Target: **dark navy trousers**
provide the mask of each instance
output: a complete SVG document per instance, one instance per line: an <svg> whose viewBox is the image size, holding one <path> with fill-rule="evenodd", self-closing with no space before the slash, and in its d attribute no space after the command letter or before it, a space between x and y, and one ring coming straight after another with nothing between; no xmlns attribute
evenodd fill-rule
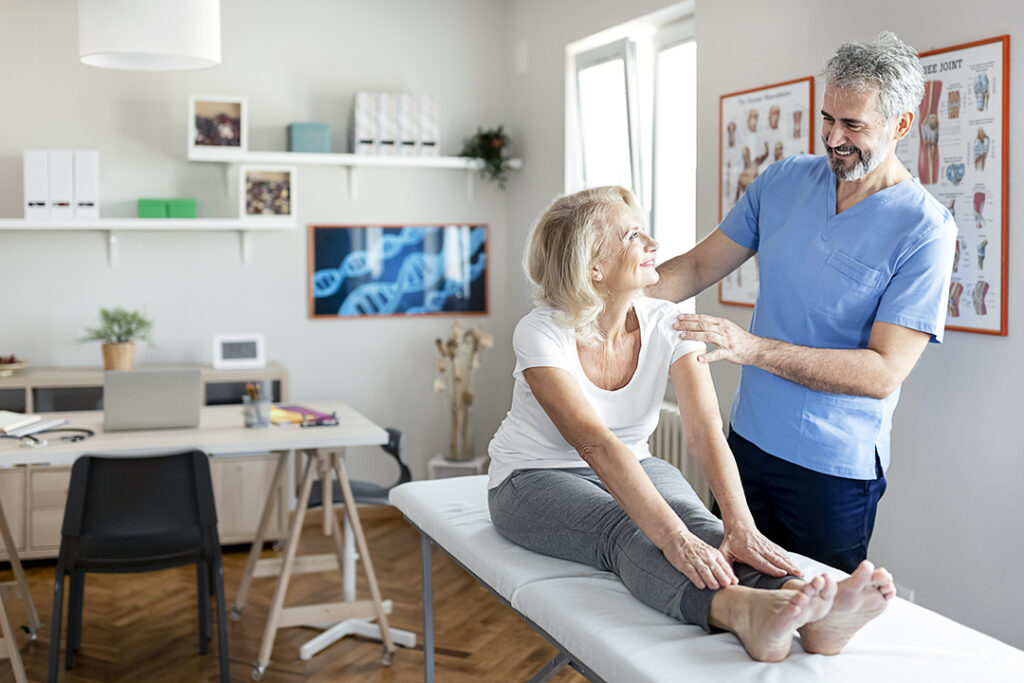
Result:
<svg viewBox="0 0 1024 683"><path fill-rule="evenodd" d="M758 529L766 536L787 550L802 554L850 573L866 556L876 516L877 505L886 489L886 481L876 452L876 478L872 480L855 480L819 473L773 456L730 429L728 441L737 463L747 501Z"/></svg>

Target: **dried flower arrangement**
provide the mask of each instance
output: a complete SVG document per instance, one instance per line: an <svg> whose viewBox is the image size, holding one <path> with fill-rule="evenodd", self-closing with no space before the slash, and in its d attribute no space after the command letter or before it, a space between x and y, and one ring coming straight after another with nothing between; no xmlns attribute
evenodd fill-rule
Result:
<svg viewBox="0 0 1024 683"><path fill-rule="evenodd" d="M452 325L450 336L445 341L438 337L435 342L439 355L434 361L438 374L433 383L435 393L449 392L450 416L450 441L447 459L455 461L471 460L473 456L469 416L469 409L473 401L472 385L479 366L480 350L494 347L493 336L479 328L465 329L458 319ZM445 377L450 378L446 385Z"/></svg>

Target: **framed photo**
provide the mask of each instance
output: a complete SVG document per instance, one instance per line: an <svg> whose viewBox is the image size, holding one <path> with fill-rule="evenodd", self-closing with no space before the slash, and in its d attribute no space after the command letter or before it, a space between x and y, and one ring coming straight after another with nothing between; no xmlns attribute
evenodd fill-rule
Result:
<svg viewBox="0 0 1024 683"><path fill-rule="evenodd" d="M266 166L240 165L239 172L240 217L254 220L292 218L297 215L297 172L295 166L270 165Z"/></svg>
<svg viewBox="0 0 1024 683"><path fill-rule="evenodd" d="M482 224L380 225L310 225L309 230L309 316L315 318L357 317L399 315L485 315L488 311L487 240L488 226Z"/></svg>
<svg viewBox="0 0 1024 683"><path fill-rule="evenodd" d="M217 370L238 369L263 369L266 365L264 337L262 333L221 333L213 335L212 366Z"/></svg>
<svg viewBox="0 0 1024 683"><path fill-rule="evenodd" d="M926 189L953 213L959 231L947 305L947 329L1005 336L1007 332L1009 113L1009 35L919 53L925 73L925 93L911 131L897 147L897 156Z"/></svg>
<svg viewBox="0 0 1024 683"><path fill-rule="evenodd" d="M248 149L248 125L246 99L242 97L222 96L190 96L189 101L188 124L188 150L191 155L200 150L215 150L220 154L231 151L244 152Z"/></svg>
<svg viewBox="0 0 1024 683"><path fill-rule="evenodd" d="M768 165L794 154L814 153L814 119L813 114L814 78L809 76L775 84L722 95L720 99L720 150L719 222L739 200L745 190ZM719 303L753 307L758 293L758 272L755 258L749 260L719 282Z"/></svg>

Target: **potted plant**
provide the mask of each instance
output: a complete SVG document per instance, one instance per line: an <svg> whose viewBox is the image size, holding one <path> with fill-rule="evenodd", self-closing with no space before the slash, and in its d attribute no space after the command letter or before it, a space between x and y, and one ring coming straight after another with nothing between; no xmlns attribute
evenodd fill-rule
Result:
<svg viewBox="0 0 1024 683"><path fill-rule="evenodd" d="M503 124L491 129L478 128L474 135L464 139L463 146L460 156L474 158L482 160L481 176L497 182L500 188L504 190L507 179L507 173L511 166L511 159L505 155L505 151L511 142L511 138L503 131Z"/></svg>
<svg viewBox="0 0 1024 683"><path fill-rule="evenodd" d="M103 342L104 369L109 370L130 370L133 366L135 350L135 340L148 340L153 323L138 312L118 307L110 309L101 308L100 312L101 322L100 327L86 328L86 334L78 340L82 342L97 341Z"/></svg>

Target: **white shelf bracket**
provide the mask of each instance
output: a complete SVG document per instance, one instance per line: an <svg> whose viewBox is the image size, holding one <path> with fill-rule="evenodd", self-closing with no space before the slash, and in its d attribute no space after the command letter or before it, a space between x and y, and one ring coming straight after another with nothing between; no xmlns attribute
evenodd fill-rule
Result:
<svg viewBox="0 0 1024 683"><path fill-rule="evenodd" d="M108 229L105 233L107 245L108 259L108 265L114 267L118 265L119 255L119 235L114 231Z"/></svg>
<svg viewBox="0 0 1024 683"><path fill-rule="evenodd" d="M249 265L251 258L251 254L250 231L246 230L239 230L238 232L240 243L240 257L242 265Z"/></svg>
<svg viewBox="0 0 1024 683"><path fill-rule="evenodd" d="M358 170L354 167L348 167L347 171L348 173L348 196L351 201L358 199Z"/></svg>
<svg viewBox="0 0 1024 683"><path fill-rule="evenodd" d="M476 170L471 168L466 170L467 186L467 202L471 204L474 200L475 178Z"/></svg>

